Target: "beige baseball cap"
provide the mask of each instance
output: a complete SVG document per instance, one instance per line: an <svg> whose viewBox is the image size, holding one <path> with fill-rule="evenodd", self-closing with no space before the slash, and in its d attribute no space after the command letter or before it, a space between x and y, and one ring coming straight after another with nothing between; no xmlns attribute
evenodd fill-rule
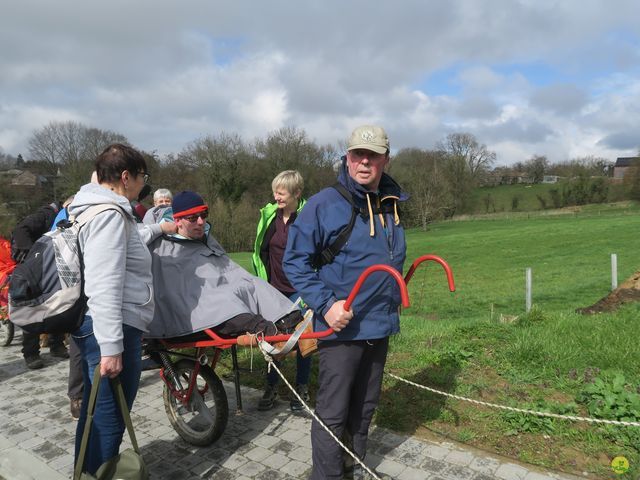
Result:
<svg viewBox="0 0 640 480"><path fill-rule="evenodd" d="M381 154L386 153L389 149L389 139L384 129L380 126L364 125L356 128L352 133L350 138L349 138L347 150L364 149L372 151Z"/></svg>

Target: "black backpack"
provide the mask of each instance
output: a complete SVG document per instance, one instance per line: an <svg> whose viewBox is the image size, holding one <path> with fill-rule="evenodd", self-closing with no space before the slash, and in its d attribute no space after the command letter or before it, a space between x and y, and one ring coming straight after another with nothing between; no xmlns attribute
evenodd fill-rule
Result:
<svg viewBox="0 0 640 480"><path fill-rule="evenodd" d="M98 214L107 210L116 210L124 216L128 230L128 220L123 210L115 204L101 204L90 207L76 218L66 222L59 222L57 230L46 233L36 241L23 262L17 265L10 278L9 291L9 315L11 322L29 333L39 334L44 333L55 334L74 332L82 323L87 301L84 291L83 260L78 237L81 228Z"/></svg>

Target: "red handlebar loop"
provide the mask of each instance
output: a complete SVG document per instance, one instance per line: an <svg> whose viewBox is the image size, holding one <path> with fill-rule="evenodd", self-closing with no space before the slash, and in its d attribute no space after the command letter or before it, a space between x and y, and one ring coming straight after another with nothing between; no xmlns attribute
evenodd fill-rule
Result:
<svg viewBox="0 0 640 480"><path fill-rule="evenodd" d="M424 255L417 258L413 263L411 267L406 275L404 279L404 283L408 284L418 266L422 263L426 261L433 261L440 264L445 271L447 278L450 291L453 292L455 291L455 286L452 271L450 267L445 260L438 256L434 255Z"/></svg>
<svg viewBox="0 0 640 480"><path fill-rule="evenodd" d="M410 307L408 292L405 282L399 272L394 268L390 266L381 264L377 264L369 267L361 274L344 304L344 310L347 311L349 310L362 285L370 274L376 271L384 271L390 274L396 281L400 289L402 304L405 308Z"/></svg>
<svg viewBox="0 0 640 480"><path fill-rule="evenodd" d="M397 283L400 289L401 298L402 304L405 308L410 306L408 291L405 283L400 273L394 268L390 266L381 264L377 264L369 267L360 275L343 306L345 311L349 310L362 285L370 274L376 271L384 271L391 275ZM322 338L334 333L333 329L330 326L328 329L310 334L305 334L300 338Z"/></svg>

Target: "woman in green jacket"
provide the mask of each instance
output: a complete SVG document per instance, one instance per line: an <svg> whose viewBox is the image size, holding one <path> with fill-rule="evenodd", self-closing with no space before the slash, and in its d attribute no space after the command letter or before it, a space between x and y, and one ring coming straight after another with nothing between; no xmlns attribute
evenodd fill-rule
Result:
<svg viewBox="0 0 640 480"><path fill-rule="evenodd" d="M272 189L275 201L266 205L261 209L252 259L253 268L256 275L266 280L283 294L294 301L299 297L282 270L282 260L286 246L289 228L304 205L305 201L302 197L302 192L304 185L303 179L299 172L291 169L278 174L272 182ZM308 387L311 365L311 357L305 358L298 351L297 358L296 391L306 402L309 398ZM267 376L266 381L267 385L263 396L258 405L258 410L268 410L274 407L277 396L277 385L279 378L277 373L273 369ZM295 396L289 403L292 410L300 410L304 407Z"/></svg>

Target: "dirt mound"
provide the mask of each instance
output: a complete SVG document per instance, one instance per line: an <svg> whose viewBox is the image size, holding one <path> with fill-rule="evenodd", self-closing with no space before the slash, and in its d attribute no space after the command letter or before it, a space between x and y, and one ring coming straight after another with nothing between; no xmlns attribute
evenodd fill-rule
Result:
<svg viewBox="0 0 640 480"><path fill-rule="evenodd" d="M614 311L622 305L627 303L640 301L640 270L634 274L608 295L601 299L591 306L582 308L576 310L577 313L590 314Z"/></svg>

